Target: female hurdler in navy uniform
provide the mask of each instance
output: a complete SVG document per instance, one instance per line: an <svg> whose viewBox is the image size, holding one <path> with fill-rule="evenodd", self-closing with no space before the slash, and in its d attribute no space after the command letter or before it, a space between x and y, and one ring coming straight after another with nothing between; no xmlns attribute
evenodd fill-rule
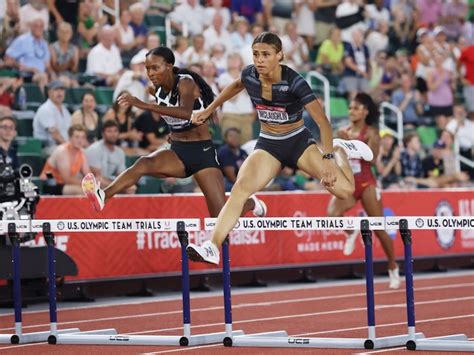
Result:
<svg viewBox="0 0 474 355"><path fill-rule="evenodd" d="M372 151L364 142L335 140L333 148L332 127L307 82L297 73L288 67L278 63L283 59L282 44L278 36L269 32L264 32L256 37L252 45L254 64L243 69L241 77L225 88L217 98L203 111L192 116L192 123L198 125L203 124L218 107L238 93L246 89L256 109L261 125L261 132L254 151L244 162L239 172L229 198L220 213L210 241L206 241L201 247L190 243L186 251L193 261L202 261L214 264L219 264L219 247L237 222L245 202L249 196L265 187L270 180L278 175L283 166L297 167L310 175L321 180L327 190L339 198L344 199L350 197L354 191L354 178L347 158L360 158L370 161L373 157ZM317 147L316 142L304 125L302 115L304 107L321 129L321 147Z"/></svg>
<svg viewBox="0 0 474 355"><path fill-rule="evenodd" d="M204 195L211 217L217 216L225 202L225 192L223 175L220 169L215 148L213 145L207 124L197 126L191 123L190 119L193 111L203 110L213 100L214 96L211 89L200 76L193 72L174 67L174 53L167 47L157 47L146 54L146 64L147 74L156 89L155 96L157 104L143 102L127 93L118 98L119 105L131 105L141 109L156 112L167 122L171 131L171 149L157 151L139 158L134 165L123 172L108 186L103 191L97 183L93 174L86 175L82 182L83 191L97 211L101 211L108 199L134 185L143 176L184 178L193 175ZM253 196L244 203L241 212L252 210L256 216L264 216L267 208L263 202Z"/></svg>

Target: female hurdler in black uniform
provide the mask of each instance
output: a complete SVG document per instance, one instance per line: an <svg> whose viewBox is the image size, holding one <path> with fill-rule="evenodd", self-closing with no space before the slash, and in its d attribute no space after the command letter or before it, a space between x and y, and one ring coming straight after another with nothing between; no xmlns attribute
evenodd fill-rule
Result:
<svg viewBox="0 0 474 355"><path fill-rule="evenodd" d="M283 58L281 39L271 32L263 32L255 38L252 47L254 64L243 69L241 77L225 88L217 98L203 111L192 116L192 123L197 125L204 124L213 112L228 99L246 89L256 109L261 125L261 132L254 151L244 162L239 172L229 198L220 213L210 241L206 241L201 247L190 243L186 251L193 261L201 261L218 264L220 259L218 248L235 225L246 200L249 196L265 187L270 180L276 176L284 165L296 167L321 180L327 190L339 198L344 199L350 197L354 191L354 178L347 158L360 158L370 161L373 157L372 151L365 143L358 141L333 140L331 126L309 85L300 75L288 67L279 63ZM319 149L309 131L305 128L302 117L304 107L320 128L322 141Z"/></svg>
<svg viewBox="0 0 474 355"><path fill-rule="evenodd" d="M193 175L204 194L211 218L217 216L225 202L225 192L223 175L220 169L215 148L213 145L207 124L197 126L191 123L190 119L193 111L203 110L213 100L214 96L211 89L200 76L193 72L174 67L174 53L168 47L157 47L146 54L146 64L147 74L156 89L155 94L157 104L143 102L128 94L118 97L119 105L131 105L141 109L156 112L167 122L171 131L171 149L161 150L139 158L134 165L123 172L108 186L103 191L97 183L93 174L86 175L82 182L83 191L98 212L102 210L107 200L137 183L140 177L147 175L158 177L170 177L183 178ZM253 196L245 202L241 211L245 212L253 209L254 215L263 216L266 211L266 205Z"/></svg>

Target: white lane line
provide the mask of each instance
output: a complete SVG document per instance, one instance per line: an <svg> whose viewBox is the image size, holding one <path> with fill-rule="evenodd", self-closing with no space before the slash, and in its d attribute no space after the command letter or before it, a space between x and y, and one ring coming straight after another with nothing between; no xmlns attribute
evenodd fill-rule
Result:
<svg viewBox="0 0 474 355"><path fill-rule="evenodd" d="M367 329L367 327L358 327L356 328L351 328L332 330L328 330L311 333L296 334L292 336L299 337L307 337L311 335L326 334L351 331L356 330ZM189 348L180 348L176 349L159 351L155 352L150 352L144 353L144 355L161 354L166 353L186 351L198 349L202 348L206 348L217 347L222 346L222 344L216 344L214 345L207 345ZM470 317L474 317L474 313L469 315L464 315L448 317L434 318L422 320L418 320L417 323L427 323L436 321L440 321L458 319ZM362 353L357 354L371 354L379 352L393 351L398 350L406 350L405 346L404 347L396 348L386 349L377 351ZM407 322L403 322L399 323L389 323L385 324L377 325L377 328L381 327L385 327L401 325L405 325Z"/></svg>
<svg viewBox="0 0 474 355"><path fill-rule="evenodd" d="M316 301L360 297L365 297L365 292L354 294L335 295L307 298L283 300L279 301L259 302L233 305L232 309L240 309L275 305L292 303ZM59 325L63 326L68 325L75 325L87 323L92 323L104 321L142 318L157 316L164 316L169 315L182 314L182 310L176 310L174 311L158 312L109 317L60 322ZM431 291L440 289L465 287L467 284L459 284L457 285L453 285L431 286L417 289L416 291ZM193 313L199 312L222 311L223 307L221 306L215 306L211 307L199 308L192 309ZM398 293L404 293L403 288L398 290L380 291L375 292L375 295L380 295ZM25 326L22 328L29 329L43 327L48 327L49 323L41 324ZM6 328L0 328L0 332L13 330L13 327L8 327ZM375 308L380 309L387 306L380 305ZM403 303L397 307L403 307L407 305ZM422 304L424 303L417 302L417 304ZM395 305L389 305L392 307Z"/></svg>
<svg viewBox="0 0 474 355"><path fill-rule="evenodd" d="M296 291L312 289L322 289L329 288L333 289L343 287L358 285L365 285L365 279L360 280L340 281L332 281L309 285L286 285L272 286L268 288L252 290L244 290L236 288L232 290L232 296L258 294L271 292L288 291ZM71 311L83 309L103 308L141 304L168 302L181 300L181 294L178 293L174 296L169 296L159 299L143 299L125 302L115 301L111 304L104 304L64 307L58 306L58 310L63 311ZM474 276L473 271L458 271L448 274L439 275L438 274L415 276L415 281L421 280L444 279L457 277ZM222 297L222 290L217 291L211 291L210 294L202 295L192 295L191 299L205 299L218 297ZM23 314L33 314L45 312L50 312L47 308L40 310L23 311ZM374 284L386 284L387 278L374 280ZM457 283L452 286L462 285L467 286L474 285L471 283ZM12 314L1 312L0 317L8 317ZM396 290L394 291L389 291L386 293L396 292L400 292ZM444 288L448 288L452 285L445 285ZM423 289L415 287L415 291Z"/></svg>

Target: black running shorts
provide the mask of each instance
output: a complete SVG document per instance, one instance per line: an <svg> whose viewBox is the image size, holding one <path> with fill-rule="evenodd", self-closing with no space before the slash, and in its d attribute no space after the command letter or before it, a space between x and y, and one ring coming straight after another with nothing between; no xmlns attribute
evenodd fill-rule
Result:
<svg viewBox="0 0 474 355"><path fill-rule="evenodd" d="M282 166L288 166L292 168L297 168L297 162L306 149L311 145L316 143L316 142L309 130L305 128L304 130L291 137L279 140L277 139L270 139L262 137L259 137L256 144L255 149L261 149L269 153L281 162Z"/></svg>
<svg viewBox="0 0 474 355"><path fill-rule="evenodd" d="M215 168L220 169L220 165L217 158L217 152L211 140L206 140L204 141L194 141L190 142L174 141L171 142L171 150L175 152L183 163L185 168L186 177L193 175L199 171L208 168Z"/></svg>

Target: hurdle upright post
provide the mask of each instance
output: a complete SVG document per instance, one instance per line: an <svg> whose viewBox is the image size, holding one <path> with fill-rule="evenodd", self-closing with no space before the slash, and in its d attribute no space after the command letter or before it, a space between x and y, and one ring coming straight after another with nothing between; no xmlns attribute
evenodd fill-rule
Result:
<svg viewBox="0 0 474 355"><path fill-rule="evenodd" d="M19 344L22 333L22 295L21 290L20 247L19 233L16 232L16 223L8 223L8 236L10 240L12 248L13 291L14 306L15 328L15 334L11 338L11 344Z"/></svg>
<svg viewBox="0 0 474 355"><path fill-rule="evenodd" d="M474 352L474 342L468 340L466 334L455 334L431 338L417 337L415 331L415 310L414 293L413 270L412 236L408 221L405 217L399 220L399 229L404 245L404 254L405 260L404 262L406 286L407 318L409 339L406 343L406 348L409 350L447 351L465 352Z"/></svg>
<svg viewBox="0 0 474 355"><path fill-rule="evenodd" d="M225 316L225 328L226 336L224 339L224 344L232 341L232 318L231 295L231 286L230 261L229 244L229 240L227 236L222 245L222 255L223 283L224 306Z"/></svg>
<svg viewBox="0 0 474 355"><path fill-rule="evenodd" d="M180 346L185 346L189 345L189 339L191 335L191 326L190 303L190 288L189 263L188 258L186 252L186 248L189 242L188 233L185 229L185 223L180 220L177 224L177 232L178 236L181 246L181 256L182 278L181 277L182 285L182 295L183 317L183 337L179 340Z"/></svg>
<svg viewBox="0 0 474 355"><path fill-rule="evenodd" d="M368 329L368 338L363 345L367 349L374 349L374 340L376 339L375 322L375 311L374 290L373 267L372 231L370 229L369 222L366 218L360 222L361 233L364 245L365 255L365 266L366 288L367 311Z"/></svg>

